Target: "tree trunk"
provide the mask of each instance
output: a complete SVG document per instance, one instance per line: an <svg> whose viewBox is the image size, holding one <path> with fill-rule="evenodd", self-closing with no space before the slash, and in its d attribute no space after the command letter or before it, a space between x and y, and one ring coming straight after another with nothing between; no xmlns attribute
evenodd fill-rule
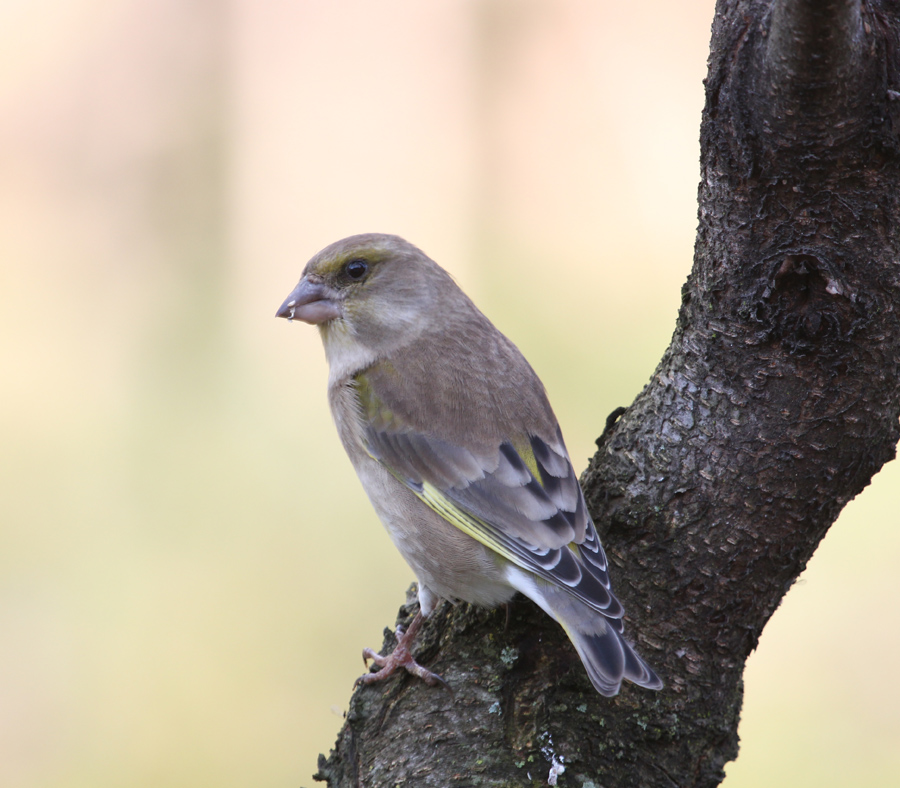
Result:
<svg viewBox="0 0 900 788"><path fill-rule="evenodd" d="M517 786L554 784L580 786L716 786L725 764L736 756L743 667L765 624L845 504L893 457L900 430L900 266L898 262L898 131L900 127L900 3L886 0L719 0L714 23L701 134L702 168L696 253L673 338L651 381L618 421L611 420L583 480L588 503L613 566L614 587L628 614L627 632L667 684L659 694L628 686L612 701L595 693L563 631L527 599L517 598L506 612L443 605L426 624L417 646L419 660L445 677L455 695L405 677L357 690L332 757L321 760L316 778L337 786ZM415 603L401 609L401 618L412 617Z"/></svg>

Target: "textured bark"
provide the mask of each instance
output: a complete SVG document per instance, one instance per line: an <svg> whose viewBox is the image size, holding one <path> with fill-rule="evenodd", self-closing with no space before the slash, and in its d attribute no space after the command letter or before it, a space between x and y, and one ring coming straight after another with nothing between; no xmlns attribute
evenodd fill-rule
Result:
<svg viewBox="0 0 900 788"><path fill-rule="evenodd" d="M517 599L507 613L444 605L427 624L417 650L422 663L446 677L456 697L404 677L356 691L335 751L315 776L333 786L547 785L553 760L565 763L560 786L712 786L722 781L724 764L736 756L743 667L764 626L843 507L895 453L900 409L900 264L898 258L900 4L893 2L720 0L715 17L701 135L702 169L695 259L671 344L643 393L604 433L582 483L612 564L615 587L629 615L627 632L667 684L660 694L627 687L612 701L595 694L561 629L527 600Z"/></svg>

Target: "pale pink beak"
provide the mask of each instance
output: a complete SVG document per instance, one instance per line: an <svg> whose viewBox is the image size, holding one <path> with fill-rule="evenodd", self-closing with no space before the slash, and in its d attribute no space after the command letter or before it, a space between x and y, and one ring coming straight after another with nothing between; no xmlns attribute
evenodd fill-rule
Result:
<svg viewBox="0 0 900 788"><path fill-rule="evenodd" d="M276 316L290 320L297 319L312 324L321 324L341 316L342 312L341 304L336 291L324 284L312 281L304 276L277 311Z"/></svg>

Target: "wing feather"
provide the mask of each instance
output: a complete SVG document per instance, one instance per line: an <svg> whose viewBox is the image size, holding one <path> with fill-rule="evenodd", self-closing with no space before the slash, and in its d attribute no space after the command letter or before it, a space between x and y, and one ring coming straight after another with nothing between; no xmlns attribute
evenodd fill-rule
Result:
<svg viewBox="0 0 900 788"><path fill-rule="evenodd" d="M473 450L413 427L377 396L374 387L367 381L359 386L364 443L368 452L429 506L459 528L519 566L551 582L611 618L621 618L622 608L610 589L606 558L588 513L585 501L557 425L549 439L534 434L498 441L492 448L482 445Z"/></svg>

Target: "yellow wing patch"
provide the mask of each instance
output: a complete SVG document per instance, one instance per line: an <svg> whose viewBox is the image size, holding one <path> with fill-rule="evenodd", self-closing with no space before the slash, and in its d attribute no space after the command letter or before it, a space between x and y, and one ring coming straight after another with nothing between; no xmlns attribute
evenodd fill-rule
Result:
<svg viewBox="0 0 900 788"><path fill-rule="evenodd" d="M529 568L525 562L514 554L499 541L484 522L461 509L430 483L424 481L422 492L414 491L417 496L430 508L453 525L482 544L508 560L525 569Z"/></svg>
<svg viewBox="0 0 900 788"><path fill-rule="evenodd" d="M536 457L528 439L524 439L511 441L511 444L534 478L540 483L541 475Z"/></svg>

